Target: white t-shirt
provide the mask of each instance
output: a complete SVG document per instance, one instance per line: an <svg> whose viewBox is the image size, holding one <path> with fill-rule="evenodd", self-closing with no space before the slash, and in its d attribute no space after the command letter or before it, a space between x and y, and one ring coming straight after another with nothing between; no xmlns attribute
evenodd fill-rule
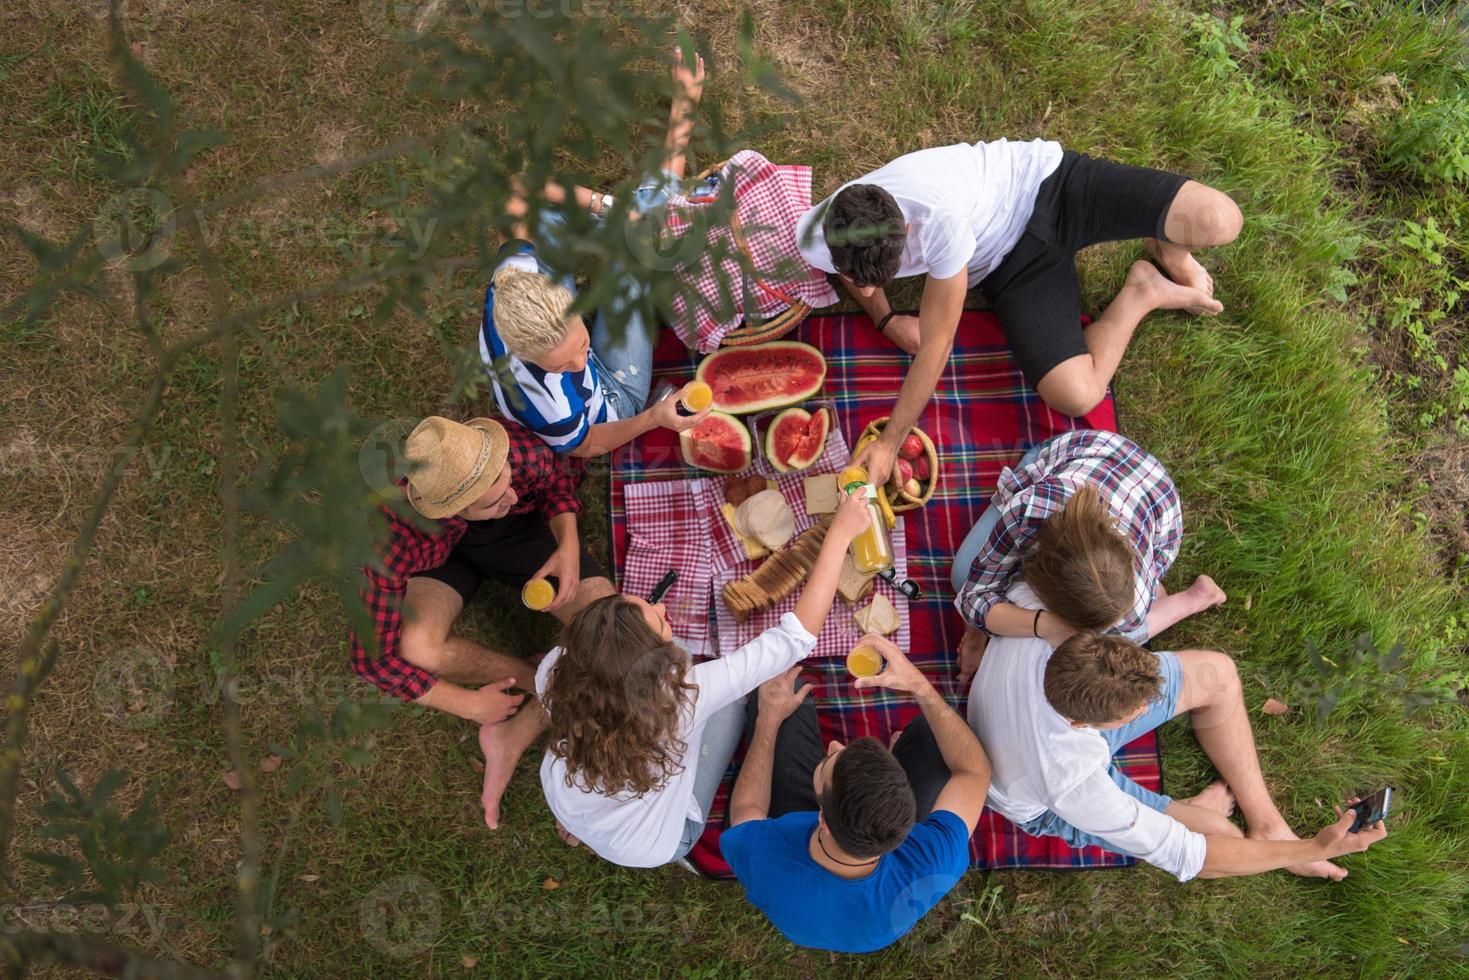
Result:
<svg viewBox="0 0 1469 980"><path fill-rule="evenodd" d="M816 638L805 629L793 613L786 613L777 624L729 656L700 663L692 667L689 680L698 687L690 709L681 721L678 736L687 746L681 761L682 768L660 789L637 798L626 792L610 796L587 789L584 785L567 786L565 762L547 749L541 767L541 779L548 806L564 827L605 860L627 867L655 867L670 862L678 849L687 819L704 820L693 795L694 778L705 721L717 710L731 704L808 656L815 646ZM546 655L536 672L536 692L543 696L549 675L563 650L559 646Z"/></svg>
<svg viewBox="0 0 1469 980"><path fill-rule="evenodd" d="M901 156L875 171L842 185L876 184L893 195L909 227L897 277L925 274L940 279L952 277L967 268L971 288L992 271L1017 244L1032 214L1039 186L1060 164L1063 148L1055 141L1012 142L1002 139L991 142L964 143L922 150ZM835 194L805 213L796 225L797 247L808 264L829 273L836 273L823 233L822 219Z"/></svg>
<svg viewBox="0 0 1469 980"><path fill-rule="evenodd" d="M1207 844L1204 836L1125 793L1110 777L1111 747L1095 728L1073 728L1046 700L1043 687L1045 667L1053 650L1044 639L992 636L969 694L968 721L983 745L993 768L986 804L1014 822L1023 823L1050 811L1081 831L1091 834L1188 882L1203 868ZM1022 583L1011 589L1007 601L1031 609L1042 608L1032 592Z"/></svg>

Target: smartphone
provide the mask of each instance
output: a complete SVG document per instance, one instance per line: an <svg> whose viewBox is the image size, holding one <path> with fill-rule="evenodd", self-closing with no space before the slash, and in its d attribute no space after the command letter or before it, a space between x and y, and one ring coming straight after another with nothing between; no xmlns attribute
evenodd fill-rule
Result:
<svg viewBox="0 0 1469 980"><path fill-rule="evenodd" d="M1356 833L1369 828L1378 822L1388 818L1394 788L1386 786L1369 795L1364 797L1357 803L1352 805L1356 815L1349 832Z"/></svg>

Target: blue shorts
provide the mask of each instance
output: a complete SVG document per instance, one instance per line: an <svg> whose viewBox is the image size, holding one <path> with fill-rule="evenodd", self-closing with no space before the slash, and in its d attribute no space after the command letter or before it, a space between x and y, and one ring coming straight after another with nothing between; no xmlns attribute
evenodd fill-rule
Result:
<svg viewBox="0 0 1469 980"><path fill-rule="evenodd" d="M1138 718L1119 728L1099 732L1108 743L1114 755L1126 744L1158 728L1176 715L1183 677L1181 662L1173 652L1155 652L1163 679L1161 693ZM1021 830L1033 836L1058 836L1074 847L1094 845L1115 853L1123 853L1114 845L1095 836L1081 831L1048 810L1040 816L1018 825ZM1144 788L1125 775L1114 764L1108 768L1113 781L1126 793L1154 810L1164 813L1172 798Z"/></svg>

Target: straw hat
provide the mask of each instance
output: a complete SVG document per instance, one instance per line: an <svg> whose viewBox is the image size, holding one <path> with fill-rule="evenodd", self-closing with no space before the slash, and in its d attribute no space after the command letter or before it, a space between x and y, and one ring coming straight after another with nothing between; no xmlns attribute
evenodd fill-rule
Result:
<svg viewBox="0 0 1469 980"><path fill-rule="evenodd" d="M437 519L454 515L482 496L500 477L508 455L508 437L502 425L493 419L477 418L461 424L435 415L425 419L412 431L405 442L404 456L413 467L408 477L407 497L411 505L424 516Z"/></svg>

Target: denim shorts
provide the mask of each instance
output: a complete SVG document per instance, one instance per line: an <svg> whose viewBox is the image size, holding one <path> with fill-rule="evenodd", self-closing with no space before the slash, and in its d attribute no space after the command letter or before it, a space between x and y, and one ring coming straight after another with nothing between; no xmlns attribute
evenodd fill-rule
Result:
<svg viewBox="0 0 1469 980"><path fill-rule="evenodd" d="M1183 677L1181 662L1173 652L1155 652L1163 679L1162 692L1138 718L1119 728L1099 732L1109 745L1114 755L1126 744L1158 728L1176 715ZM1081 831L1048 810L1040 816L1019 825L1021 830L1033 836L1058 836L1074 847L1094 845L1115 853L1125 853L1114 845L1095 836ZM1157 811L1164 812L1173 798L1144 788L1121 772L1115 763L1109 767L1109 776L1128 795Z"/></svg>

